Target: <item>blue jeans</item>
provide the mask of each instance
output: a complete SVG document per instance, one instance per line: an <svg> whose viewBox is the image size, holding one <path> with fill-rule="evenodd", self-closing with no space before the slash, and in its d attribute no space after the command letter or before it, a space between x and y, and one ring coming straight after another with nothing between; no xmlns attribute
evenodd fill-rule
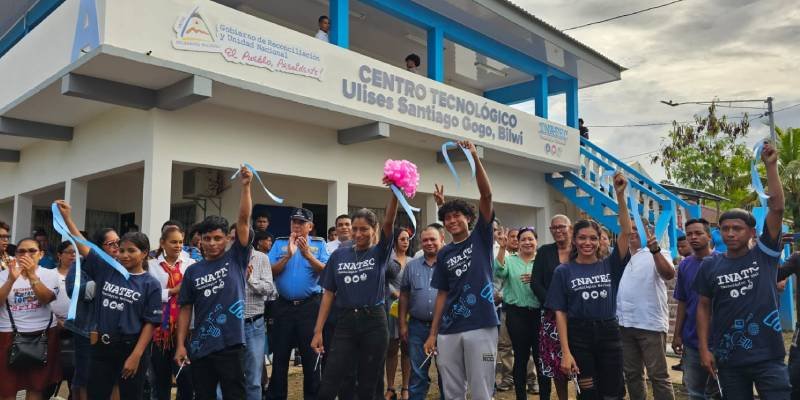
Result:
<svg viewBox="0 0 800 400"><path fill-rule="evenodd" d="M410 377L409 392L409 400L422 400L426 399L431 381L429 377L429 368L434 362L433 358L429 359L421 368L420 366L427 357L424 350L424 343L428 338L430 330L430 324L411 318L408 324L408 348L411 365L412 373ZM444 399L440 376L439 375L440 398Z"/></svg>
<svg viewBox="0 0 800 400"><path fill-rule="evenodd" d="M264 353L266 331L263 317L249 323L245 323L246 352L245 357L246 385L246 400L262 400L262 387L261 385L264 362Z"/></svg>
<svg viewBox="0 0 800 400"><path fill-rule="evenodd" d="M788 370L782 359L761 362L745 366L733 367L720 366L718 374L722 388L723 395L726 400L750 400L754 399L752 387L754 383L761 399L776 400L789 400L791 392Z"/></svg>
<svg viewBox="0 0 800 400"><path fill-rule="evenodd" d="M716 382L701 365L699 351L689 346L684 346L682 359L683 379L683 383L687 391L690 400L700 400L713 399L712 395L718 391Z"/></svg>

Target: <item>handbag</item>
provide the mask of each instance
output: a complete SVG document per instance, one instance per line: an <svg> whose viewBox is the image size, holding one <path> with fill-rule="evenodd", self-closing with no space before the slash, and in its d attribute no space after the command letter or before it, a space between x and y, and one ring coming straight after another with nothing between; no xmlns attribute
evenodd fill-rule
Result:
<svg viewBox="0 0 800 400"><path fill-rule="evenodd" d="M49 321L45 330L41 332L31 333L22 333L18 332L8 301L6 301L6 305L13 332L12 343L8 355L8 363L9 367L24 369L40 368L46 366L47 362L48 338L48 334L53 318L53 314L51 311Z"/></svg>

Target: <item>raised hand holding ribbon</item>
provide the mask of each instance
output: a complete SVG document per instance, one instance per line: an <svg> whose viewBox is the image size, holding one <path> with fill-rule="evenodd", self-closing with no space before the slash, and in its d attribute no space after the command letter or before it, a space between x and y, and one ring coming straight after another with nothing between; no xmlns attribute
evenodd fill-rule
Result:
<svg viewBox="0 0 800 400"><path fill-rule="evenodd" d="M633 217L634 221L640 241L640 245L643 245L647 243L647 238L645 228L639 209L638 202L634 202L630 195L630 189L628 180L621 171L616 171L613 177L613 183L614 189L617 194L617 201L626 201L629 209Z"/></svg>
<svg viewBox="0 0 800 400"><path fill-rule="evenodd" d="M51 205L51 211L53 218L53 225L56 232L67 239L72 245L74 249L78 250L78 244L89 248L107 264L119 272L125 279L129 279L130 275L128 271L115 259L108 254L98 246L79 235L74 235L70 232L69 228L63 216L69 217L71 212L71 207L63 200L58 200ZM73 320L76 314L78 299L80 298L81 274L81 257L77 257L75 261L75 279L67 317L68 320Z"/></svg>
<svg viewBox="0 0 800 400"><path fill-rule="evenodd" d="M475 178L476 170L475 161L471 150L475 147L469 142L458 142L449 141L442 144L441 151L445 162L450 170L456 181L456 185L460 187L460 179L450 158L447 149L450 148L460 148L463 152L470 166L473 180Z"/></svg>
<svg viewBox="0 0 800 400"><path fill-rule="evenodd" d="M267 195L274 201L279 204L283 204L284 199L279 197L275 195L267 189L264 183L257 170L249 163L246 162L242 164L241 168L236 171L231 177L231 181L241 174L244 169L248 170L257 180ZM251 182L247 180L248 181L243 180L243 185Z"/></svg>
<svg viewBox="0 0 800 400"><path fill-rule="evenodd" d="M751 161L751 183L758 196L761 206L765 208L767 207L767 201L770 197L767 193L766 195L757 166L758 161L763 157L766 164L769 159L774 162L777 158L777 154L769 143L763 141L756 144L753 149L753 157ZM766 147L770 154L762 154L762 153Z"/></svg>
<svg viewBox="0 0 800 400"><path fill-rule="evenodd" d="M383 182L390 187L401 206L408 216L412 224L414 233L416 233L416 220L413 212L419 212L420 208L412 207L408 202L406 196L413 198L416 192L419 182L419 176L416 165L406 160L396 160L388 159L384 165L384 175Z"/></svg>

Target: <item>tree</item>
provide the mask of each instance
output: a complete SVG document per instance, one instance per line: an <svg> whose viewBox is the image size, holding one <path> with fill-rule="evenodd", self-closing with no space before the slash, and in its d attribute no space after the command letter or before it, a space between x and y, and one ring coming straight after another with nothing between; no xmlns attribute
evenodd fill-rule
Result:
<svg viewBox="0 0 800 400"><path fill-rule="evenodd" d="M792 128L790 127L786 129L776 128L778 140L779 156L779 172L784 191L785 203L785 217L793 220L792 232L800 232L800 128Z"/></svg>
<svg viewBox="0 0 800 400"><path fill-rule="evenodd" d="M708 109L708 115L704 116L695 115L693 123L686 124L674 122L672 127L658 153L651 158L651 162L660 164L664 169L669 180L674 180L680 185L713 193L729 199L721 204L724 208L741 207L750 193L749 163L751 154L744 141L749 129L747 114L740 120L729 120L726 116L718 117L716 113L716 105L712 103Z"/></svg>

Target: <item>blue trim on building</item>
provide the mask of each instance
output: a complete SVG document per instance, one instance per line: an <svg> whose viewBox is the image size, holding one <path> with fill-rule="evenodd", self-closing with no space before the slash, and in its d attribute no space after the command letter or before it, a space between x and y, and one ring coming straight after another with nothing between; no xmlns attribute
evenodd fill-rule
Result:
<svg viewBox="0 0 800 400"><path fill-rule="evenodd" d="M569 75L561 71L549 69L547 64L530 56L510 47L435 12L410 1L380 0L359 0L363 3L409 23L426 29L437 28L442 29L444 37L519 70L534 76L549 72L564 79L570 79Z"/></svg>
<svg viewBox="0 0 800 400"><path fill-rule="evenodd" d="M548 119L549 111L549 81L546 77L546 75L540 75L535 77L534 85L535 115L541 118Z"/></svg>
<svg viewBox="0 0 800 400"><path fill-rule="evenodd" d="M343 48L349 48L349 0L331 0L329 6L330 19L331 25L329 38L329 42Z"/></svg>
<svg viewBox="0 0 800 400"><path fill-rule="evenodd" d="M534 80L527 81L515 84L490 90L484 92L484 97L505 104L514 104L535 99L534 91L535 91ZM548 76L548 95L551 96L565 93L567 89L567 81L553 76Z"/></svg>
<svg viewBox="0 0 800 400"><path fill-rule="evenodd" d="M442 29L434 27L428 29L427 34L428 78L441 82L444 82L444 75L445 71L444 60L444 33Z"/></svg>
<svg viewBox="0 0 800 400"><path fill-rule="evenodd" d="M0 38L0 57L6 54L9 50L48 16L60 5L65 1L63 0L41 0L33 5L17 23Z"/></svg>
<svg viewBox="0 0 800 400"><path fill-rule="evenodd" d="M578 107L578 80L575 77L567 82L566 99L566 125L577 129L578 127L579 112Z"/></svg>
<svg viewBox="0 0 800 400"><path fill-rule="evenodd" d="M79 58L85 53L99 46L100 42L98 19L95 0L80 0L80 5L76 23L76 27L71 57L72 63Z"/></svg>

